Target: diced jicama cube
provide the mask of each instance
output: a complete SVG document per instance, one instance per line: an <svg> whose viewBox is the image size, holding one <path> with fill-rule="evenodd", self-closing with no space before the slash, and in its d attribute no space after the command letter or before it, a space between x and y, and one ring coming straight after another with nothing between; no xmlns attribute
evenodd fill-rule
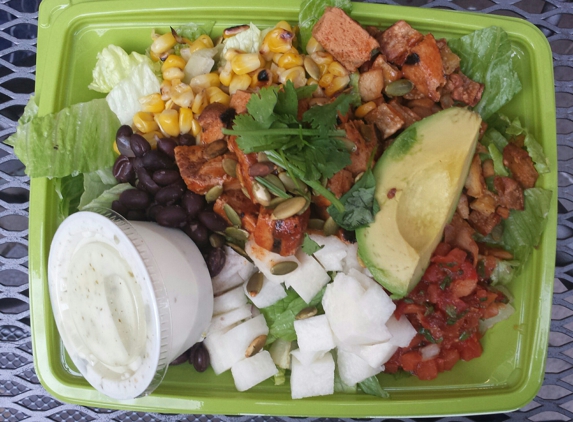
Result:
<svg viewBox="0 0 573 422"><path fill-rule="evenodd" d="M354 269L371 277L371 274L367 268L363 267L360 263L358 259L358 243L354 243L347 246L347 254L342 264L344 273L349 274L350 270Z"/></svg>
<svg viewBox="0 0 573 422"><path fill-rule="evenodd" d="M237 286L231 290L221 295L214 298L213 307L213 314L216 315L224 313L240 307L247 304L247 299L244 294L242 286Z"/></svg>
<svg viewBox="0 0 573 422"><path fill-rule="evenodd" d="M294 328L296 332L298 345L301 350L307 352L327 351L333 349L335 346L331 329L325 314L309 318L294 321Z"/></svg>
<svg viewBox="0 0 573 422"><path fill-rule="evenodd" d="M243 320L248 319L252 317L252 305L248 304L244 305L231 311L221 314L213 316L213 317L208 328L207 335L209 335L214 332L219 331L236 323Z"/></svg>
<svg viewBox="0 0 573 422"><path fill-rule="evenodd" d="M291 352L291 355L297 359L301 364L307 366L313 363L324 356L328 352L324 351L304 351L300 349L296 349Z"/></svg>
<svg viewBox="0 0 573 422"><path fill-rule="evenodd" d="M338 349L337 360L337 365L340 377L345 384L349 385L353 385L379 373L383 370L383 366L373 368L365 361L362 358L355 354L344 350Z"/></svg>
<svg viewBox="0 0 573 422"><path fill-rule="evenodd" d="M247 390L269 378L276 374L278 371L268 351L263 350L255 355L240 361L236 363L232 366L231 370L237 390L241 392Z"/></svg>
<svg viewBox="0 0 573 422"><path fill-rule="evenodd" d="M397 319L392 315L386 324L386 325L392 335L391 342L400 347L407 347L410 343L417 333L416 329L412 325L407 318L408 317L403 316L399 319Z"/></svg>
<svg viewBox="0 0 573 422"><path fill-rule="evenodd" d="M296 256L299 262L299 266L296 270L289 274L285 280L285 285L292 287L305 302L309 303L316 295L330 280L330 276L316 260L302 251L299 251Z"/></svg>
<svg viewBox="0 0 573 422"><path fill-rule="evenodd" d="M219 274L212 279L213 289L214 294L219 294L240 285L252 275L256 269L254 265L245 258L226 245L224 248L226 255L225 265Z"/></svg>
<svg viewBox="0 0 573 422"><path fill-rule="evenodd" d="M292 371L290 379L291 391L291 395L293 399L333 394L334 390L334 374L335 366L334 359L329 351L324 356L308 365L303 365L297 358L293 356L292 363Z"/></svg>
<svg viewBox="0 0 573 422"><path fill-rule="evenodd" d="M379 284L372 278L366 275L358 270L354 268L351 268L347 273L347 275L356 279L361 285L365 290L373 286L379 286Z"/></svg>
<svg viewBox="0 0 573 422"><path fill-rule="evenodd" d="M283 369L290 369L291 361L291 356L292 342L286 340L279 338L273 342L269 350L271 356L276 366Z"/></svg>
<svg viewBox="0 0 573 422"><path fill-rule="evenodd" d="M217 375L231 368L237 362L245 358L245 352L252 341L257 337L261 335L267 335L269 331L263 315L259 315L236 326L223 334L215 333L215 335L209 336L205 339L205 344L210 354L211 365L214 371Z"/></svg>
<svg viewBox="0 0 573 422"><path fill-rule="evenodd" d="M327 286L322 303L332 331L341 343L351 345L380 343L390 338L389 332L385 324L395 308L394 303L389 299L380 286L373 286L366 290L362 286L356 279L339 272L333 282Z"/></svg>
<svg viewBox="0 0 573 422"><path fill-rule="evenodd" d="M335 236L326 236L311 234L310 238L323 247L313 254L326 271L336 271L338 272L343 270L343 262L347 255L347 251L348 245Z"/></svg>
<svg viewBox="0 0 573 422"><path fill-rule="evenodd" d="M246 242L245 249L246 252L252 260L255 265L265 276L269 280L276 283L284 283L288 275L274 275L270 272L272 267L278 262L289 261L295 262L300 266L301 264L295 256L283 256L269 251L257 245L253 239Z"/></svg>
<svg viewBox="0 0 573 422"><path fill-rule="evenodd" d="M264 308L272 305L287 296L285 289L282 285L274 282L271 282L268 278L264 277L262 287L259 293L254 296L249 295L247 289L248 279L243 285L243 289L244 293L253 303L257 308Z"/></svg>

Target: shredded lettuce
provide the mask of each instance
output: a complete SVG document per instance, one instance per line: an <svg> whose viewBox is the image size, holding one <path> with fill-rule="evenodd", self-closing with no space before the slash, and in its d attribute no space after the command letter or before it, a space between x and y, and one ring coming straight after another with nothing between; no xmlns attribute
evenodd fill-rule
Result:
<svg viewBox="0 0 573 422"><path fill-rule="evenodd" d="M337 7L345 11L349 16L352 10L352 4L350 0L305 0L300 4L299 17L299 26L301 42L300 48L306 53L306 46L312 35L312 29L324 13L326 7Z"/></svg>
<svg viewBox="0 0 573 422"><path fill-rule="evenodd" d="M80 174L76 176L69 175L62 178L58 178L54 180L54 186L56 193L60 199L58 206L58 211L57 220L59 225L66 217L78 210L80 200L83 190L84 179L83 174Z"/></svg>
<svg viewBox="0 0 573 422"><path fill-rule="evenodd" d="M263 35L256 25L249 23L250 28L231 37L225 40L221 54L222 59L221 62L221 66L225 64L224 57L227 51L231 49L235 49L240 50L246 53L255 53L259 52L262 42Z"/></svg>
<svg viewBox="0 0 573 422"><path fill-rule="evenodd" d="M519 260L499 260L495 268L490 277L493 285L505 285L511 282L516 272L519 268L521 264Z"/></svg>
<svg viewBox="0 0 573 422"><path fill-rule="evenodd" d="M503 163L503 155L499 150L493 142L488 146L488 150L492 159L494 166L494 171L496 175L501 176L508 176L508 172Z"/></svg>
<svg viewBox="0 0 573 422"><path fill-rule="evenodd" d="M79 207L79 210L88 210L93 207L106 208L111 209L111 205L113 201L119 199L120 195L123 191L134 188L128 183L121 183L123 184L118 184L108 189L103 192L97 197L93 199L88 203L84 205Z"/></svg>
<svg viewBox="0 0 573 422"><path fill-rule="evenodd" d="M84 174L83 195L82 193L78 208L81 210L88 204L98 197L107 190L116 185L117 181L113 176L111 168L101 169L94 172Z"/></svg>
<svg viewBox="0 0 573 422"><path fill-rule="evenodd" d="M119 123L117 118L104 99L98 99L83 103L79 103L63 109L57 113L37 117L37 106L31 105L27 106L28 112L24 112L23 123L19 125L16 132L5 142L14 147L14 152L26 167L26 173L30 178L41 177L52 178L91 172L112 166L115 160L115 156L112 146ZM33 102L34 98L29 99Z"/></svg>
<svg viewBox="0 0 573 422"><path fill-rule="evenodd" d="M199 25L195 23L189 23L175 29L176 33L180 36L186 38L191 41L196 40L199 36L204 35L210 35L211 32L216 21L208 21L203 24Z"/></svg>
<svg viewBox="0 0 573 422"><path fill-rule="evenodd" d="M381 387L378 379L376 376L372 376L359 383L358 382L358 387L366 394L376 396L382 398L389 398L390 396L387 391L386 391Z"/></svg>
<svg viewBox="0 0 573 422"><path fill-rule="evenodd" d="M481 100L474 109L485 121L514 97L522 88L517 72L514 70L512 58L513 54L510 40L506 32L499 27L492 26L471 33L458 39L449 40L448 45L461 59L460 65L463 73L477 82L485 84L485 88Z"/></svg>
<svg viewBox="0 0 573 422"><path fill-rule="evenodd" d="M277 386L285 384L286 380L286 370L282 368L277 367L278 372L274 375L274 385Z"/></svg>

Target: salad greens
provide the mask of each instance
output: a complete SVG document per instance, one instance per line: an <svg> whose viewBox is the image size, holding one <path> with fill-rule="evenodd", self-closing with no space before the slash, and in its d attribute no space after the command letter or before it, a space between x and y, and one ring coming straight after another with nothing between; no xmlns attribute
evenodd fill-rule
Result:
<svg viewBox="0 0 573 422"><path fill-rule="evenodd" d="M324 245L320 245L315 241L309 237L308 233L305 233L303 242L301 246L301 250L305 253L310 256L324 247Z"/></svg>

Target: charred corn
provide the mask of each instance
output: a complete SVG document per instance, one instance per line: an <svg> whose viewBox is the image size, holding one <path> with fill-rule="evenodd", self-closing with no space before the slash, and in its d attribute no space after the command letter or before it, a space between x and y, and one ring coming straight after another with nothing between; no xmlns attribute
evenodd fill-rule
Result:
<svg viewBox="0 0 573 422"><path fill-rule="evenodd" d="M186 107L181 107L179 110L179 128L180 134L186 134L190 132L192 128L193 119L194 121L192 110Z"/></svg>
<svg viewBox="0 0 573 422"><path fill-rule="evenodd" d="M205 92L205 90L203 90L198 93L197 93L195 97L191 108L193 112L195 115L199 115L203 110L209 103L208 97L207 96Z"/></svg>
<svg viewBox="0 0 573 422"><path fill-rule="evenodd" d="M166 59L163 63L161 69L162 72L164 72L168 69L173 68L184 69L186 65L186 61L182 57L177 55L171 54Z"/></svg>
<svg viewBox="0 0 573 422"><path fill-rule="evenodd" d="M142 111L146 112L155 113L159 113L165 109L165 101L161 98L161 94L157 93L140 98L139 101L142 106Z"/></svg>
<svg viewBox="0 0 573 422"><path fill-rule="evenodd" d="M282 68L289 69L294 67L303 65L303 57L297 53L288 52L284 53L278 61L277 65Z"/></svg>
<svg viewBox="0 0 573 422"><path fill-rule="evenodd" d="M263 66L265 64L262 64L258 53L246 53L236 55L231 61L231 66L234 73L238 75L241 75L249 73Z"/></svg>
<svg viewBox="0 0 573 422"><path fill-rule="evenodd" d="M176 41L171 31L164 34L156 38L153 42L150 48L151 52L152 52L158 56L166 52L176 45Z"/></svg>
<svg viewBox="0 0 573 422"><path fill-rule="evenodd" d="M284 53L288 51L292 48L292 42L294 37L294 33L288 30L279 27L272 30L265 36L261 50L263 52Z"/></svg>
<svg viewBox="0 0 573 422"><path fill-rule="evenodd" d="M365 103L358 107L355 111L355 116L359 118L363 118L368 113L376 108L376 104L373 100L369 102Z"/></svg>
<svg viewBox="0 0 573 422"><path fill-rule="evenodd" d="M330 97L346 88L350 82L350 78L347 74L346 76L335 76L331 84L325 88L325 94L329 97Z"/></svg>
<svg viewBox="0 0 573 422"><path fill-rule="evenodd" d="M158 124L154 121L153 114L149 112L143 112L143 111L135 114L133 119L133 123L137 130L145 134L153 131L158 130Z"/></svg>
<svg viewBox="0 0 573 422"><path fill-rule="evenodd" d="M236 91L240 90L244 90L248 89L251 84L252 79L250 78L252 77L247 74L244 74L240 75L234 75L229 86L229 94L233 95Z"/></svg>
<svg viewBox="0 0 573 422"><path fill-rule="evenodd" d="M190 82L190 87L192 88L193 92L197 93L207 88L215 86L219 86L220 82L220 76L216 73L212 72L210 73L204 74L193 77Z"/></svg>
<svg viewBox="0 0 573 422"><path fill-rule="evenodd" d="M188 85L184 83L180 83L172 88L170 92L172 102L180 107L186 107L186 108L190 107L192 103L194 98L194 94L192 88Z"/></svg>
<svg viewBox="0 0 573 422"><path fill-rule="evenodd" d="M205 91L209 104L216 103L220 103L228 106L230 102L230 96L224 92L218 87L208 87Z"/></svg>
<svg viewBox="0 0 573 422"><path fill-rule="evenodd" d="M159 114L155 115L155 120L163 134L169 136L174 137L180 135L179 120L178 111L172 109L170 110L165 110Z"/></svg>
<svg viewBox="0 0 573 422"><path fill-rule="evenodd" d="M314 37L311 37L307 43L306 48L307 53L310 54L317 52L321 52L325 50L323 48Z"/></svg>

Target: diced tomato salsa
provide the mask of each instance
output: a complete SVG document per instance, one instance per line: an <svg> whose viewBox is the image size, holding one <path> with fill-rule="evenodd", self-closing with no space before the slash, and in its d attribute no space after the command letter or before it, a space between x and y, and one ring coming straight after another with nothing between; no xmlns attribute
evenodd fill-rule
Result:
<svg viewBox="0 0 573 422"><path fill-rule="evenodd" d="M490 272L487 263L480 268L480 277L466 251L456 248L452 249L449 245L442 243L437 248L420 282L408 296L396 302L397 307L395 313L396 318L406 316L418 332L408 347L399 349L385 365L385 372L394 374L401 369L410 372L423 380L432 380L441 372L451 369L459 359L467 361L479 357L483 351L480 342L479 320L494 317L508 300L501 292L495 291L488 285L487 278ZM427 353L424 359L423 348L433 344L437 345L440 351L436 354L437 348L433 346L434 353Z"/></svg>

